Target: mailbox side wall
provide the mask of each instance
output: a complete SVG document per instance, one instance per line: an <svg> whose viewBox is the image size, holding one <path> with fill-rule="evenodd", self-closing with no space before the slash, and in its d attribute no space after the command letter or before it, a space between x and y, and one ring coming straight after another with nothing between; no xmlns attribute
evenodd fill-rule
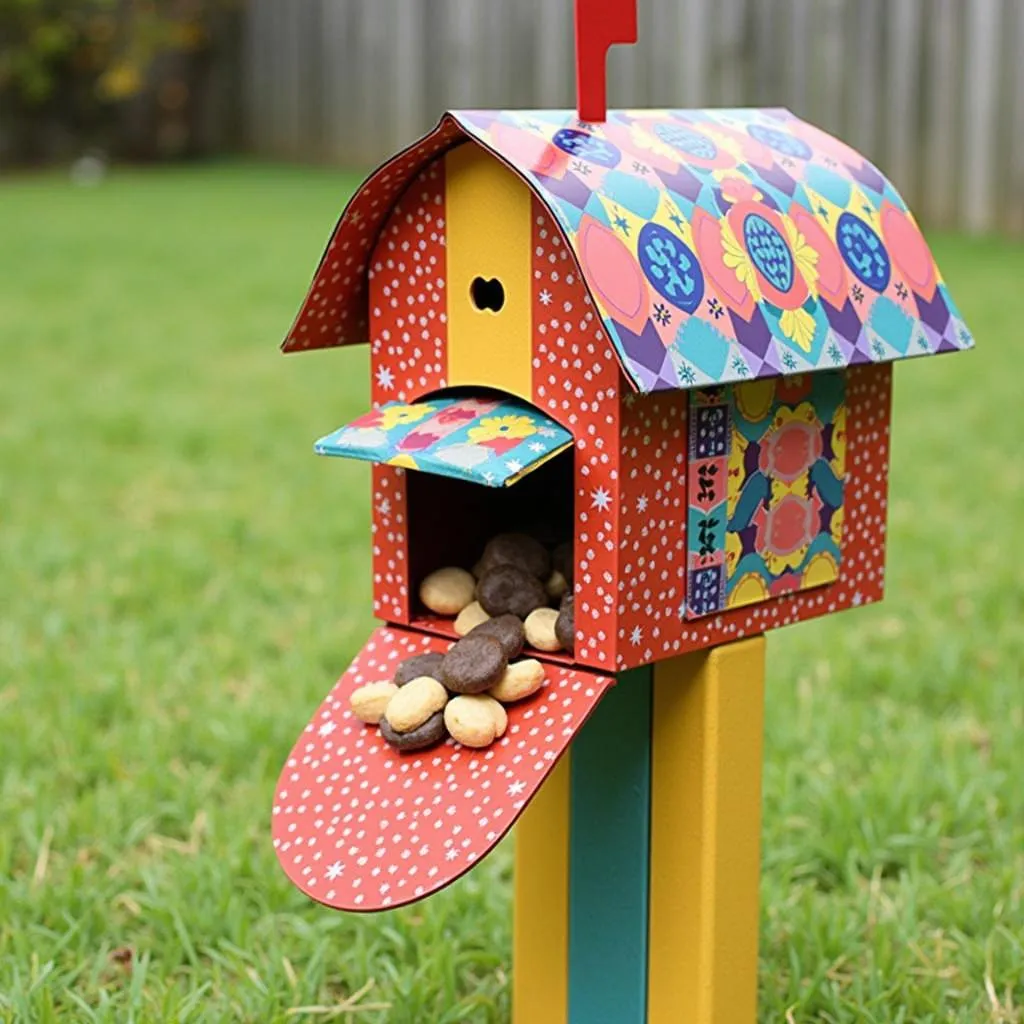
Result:
<svg viewBox="0 0 1024 1024"><path fill-rule="evenodd" d="M624 438L621 473L619 571L622 586L618 606L617 641L619 670L762 633L792 623L881 600L884 586L892 379L892 364L854 367L847 371L847 454L841 572L836 583L696 620L683 618L685 554L685 476L686 452L686 396L682 393L640 395L623 402Z"/></svg>

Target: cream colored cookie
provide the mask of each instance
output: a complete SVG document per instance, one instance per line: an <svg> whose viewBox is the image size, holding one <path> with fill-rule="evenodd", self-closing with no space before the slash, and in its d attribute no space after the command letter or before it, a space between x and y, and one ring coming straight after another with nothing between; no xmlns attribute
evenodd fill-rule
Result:
<svg viewBox="0 0 1024 1024"><path fill-rule="evenodd" d="M473 601L459 612L454 624L454 630L460 636L464 636L477 626L491 619L488 614L477 601Z"/></svg>
<svg viewBox="0 0 1024 1024"><path fill-rule="evenodd" d="M489 695L504 703L516 702L532 695L542 688L546 677L543 665L535 659L526 659L508 666L500 682L488 691Z"/></svg>
<svg viewBox="0 0 1024 1024"><path fill-rule="evenodd" d="M353 691L350 697L350 707L355 716L361 721L367 724L378 724L390 701L399 689L396 685L389 681L384 681L366 684Z"/></svg>
<svg viewBox="0 0 1024 1024"><path fill-rule="evenodd" d="M561 645L555 633L555 626L558 616L557 610L550 608L538 608L529 614L524 623L524 629L527 644L539 650L549 652L555 652L561 650Z"/></svg>
<svg viewBox="0 0 1024 1024"><path fill-rule="evenodd" d="M501 704L490 696L484 695L466 695L454 697L445 707L444 720L450 735L458 742L465 746L479 748L488 746L503 735L507 727L507 715Z"/></svg>
<svg viewBox="0 0 1024 1024"><path fill-rule="evenodd" d="M474 600L476 582L472 574L463 569L455 567L447 567L432 572L422 581L419 591L420 599L427 608L436 614L446 616L456 616Z"/></svg>
<svg viewBox="0 0 1024 1024"><path fill-rule="evenodd" d="M448 699L447 691L441 683L434 679L426 676L421 676L402 686L391 699L386 708L385 716L390 726L397 732L408 732L423 724L434 714L444 708Z"/></svg>

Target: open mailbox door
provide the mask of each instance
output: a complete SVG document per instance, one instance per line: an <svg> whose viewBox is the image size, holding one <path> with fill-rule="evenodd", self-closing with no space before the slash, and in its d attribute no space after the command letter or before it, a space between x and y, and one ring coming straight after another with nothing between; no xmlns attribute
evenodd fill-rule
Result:
<svg viewBox="0 0 1024 1024"><path fill-rule="evenodd" d="M508 726L504 736L483 751L464 748L452 741L418 753L399 753L388 746L375 727L362 724L349 709L349 693L365 683L391 678L399 662L415 654L447 651L452 641L401 628L379 627L321 705L297 741L280 775L273 808L273 844L286 875L306 894L325 905L348 911L376 911L398 907L430 895L457 879L497 845L522 812L615 679L573 666L547 661L545 686L532 698L507 706Z"/></svg>
<svg viewBox="0 0 1024 1024"><path fill-rule="evenodd" d="M317 454L348 457L434 473L495 487L509 486L572 445L573 437L564 427L526 403L506 396L494 397L443 395L409 403L389 402L315 442Z"/></svg>

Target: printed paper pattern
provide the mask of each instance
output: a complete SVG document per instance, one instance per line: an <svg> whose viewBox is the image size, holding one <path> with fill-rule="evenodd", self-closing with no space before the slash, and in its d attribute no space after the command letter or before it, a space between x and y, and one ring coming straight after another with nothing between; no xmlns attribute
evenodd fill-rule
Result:
<svg viewBox="0 0 1024 1024"><path fill-rule="evenodd" d="M388 402L316 442L314 448L318 454L350 457L458 478L494 487L508 486L573 444L570 432L526 403L510 398L439 397L410 403Z"/></svg>
<svg viewBox="0 0 1024 1024"><path fill-rule="evenodd" d="M691 393L687 592L687 617L694 618L758 603L774 597L838 581L841 563L846 445L845 372L833 372L753 382Z"/></svg>

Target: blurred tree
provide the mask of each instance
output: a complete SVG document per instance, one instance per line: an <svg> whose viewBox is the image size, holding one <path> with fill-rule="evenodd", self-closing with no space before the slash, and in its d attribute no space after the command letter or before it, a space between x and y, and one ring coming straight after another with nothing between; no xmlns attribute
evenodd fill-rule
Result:
<svg viewBox="0 0 1024 1024"><path fill-rule="evenodd" d="M175 158L210 151L230 121L232 100L225 92L236 78L229 67L237 58L238 25L244 0L0 0L0 160L30 161L65 158L91 147L131 159Z"/></svg>

